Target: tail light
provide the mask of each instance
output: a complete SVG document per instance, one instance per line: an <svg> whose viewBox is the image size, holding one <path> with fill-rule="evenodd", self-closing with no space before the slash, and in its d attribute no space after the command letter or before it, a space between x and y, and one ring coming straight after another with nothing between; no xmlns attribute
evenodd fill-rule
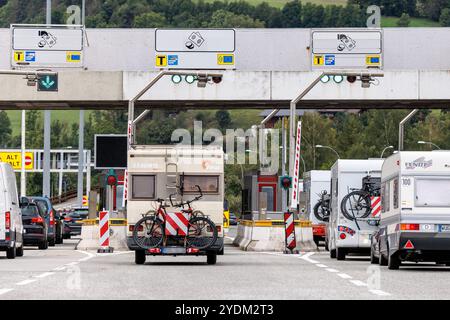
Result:
<svg viewBox="0 0 450 320"><path fill-rule="evenodd" d="M129 231L132 232L134 231L134 225L129 225ZM143 230L143 225L139 225L138 230L138 232L142 232Z"/></svg>
<svg viewBox="0 0 450 320"><path fill-rule="evenodd" d="M342 240L346 239L346 234L344 233L340 233L339 238L340 236L341 241Z"/></svg>
<svg viewBox="0 0 450 320"><path fill-rule="evenodd" d="M32 223L36 223L43 224L44 222L43 218L39 216L40 217L33 217L31 220Z"/></svg>
<svg viewBox="0 0 450 320"><path fill-rule="evenodd" d="M5 215L5 229L6 233L5 236L5 240L9 241L10 240L10 236L11 220L10 221L11 217L10 212L6 212Z"/></svg>
<svg viewBox="0 0 450 320"><path fill-rule="evenodd" d="M147 251L149 251L149 253L153 254L157 254L161 253L161 249L159 248L151 248Z"/></svg>
<svg viewBox="0 0 450 320"><path fill-rule="evenodd" d="M420 224L400 224L400 230L405 231L416 231L420 230Z"/></svg>
<svg viewBox="0 0 450 320"><path fill-rule="evenodd" d="M55 225L54 216L54 212L52 209L50 212L50 225Z"/></svg>
<svg viewBox="0 0 450 320"><path fill-rule="evenodd" d="M188 254L194 254L199 252L200 250L196 248L188 248L187 251Z"/></svg>
<svg viewBox="0 0 450 320"><path fill-rule="evenodd" d="M65 217L64 220L65 221L69 222L72 221L72 218L69 217Z"/></svg>

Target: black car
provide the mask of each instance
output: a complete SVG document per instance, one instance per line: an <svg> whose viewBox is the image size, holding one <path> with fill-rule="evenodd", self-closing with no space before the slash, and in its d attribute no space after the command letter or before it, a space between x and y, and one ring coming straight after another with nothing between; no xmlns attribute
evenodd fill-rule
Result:
<svg viewBox="0 0 450 320"><path fill-rule="evenodd" d="M88 218L88 209L82 208L76 208L64 215L64 223L65 225L64 230L64 234L66 238L70 238L70 236L76 236L81 235L81 225L80 221Z"/></svg>
<svg viewBox="0 0 450 320"><path fill-rule="evenodd" d="M371 239L370 258L370 262L373 264L379 264L383 266L387 266L387 258L384 257L380 252L380 236L383 231L381 228L373 233Z"/></svg>
<svg viewBox="0 0 450 320"><path fill-rule="evenodd" d="M234 213L230 212L229 215L229 224L232 225L237 225L237 218Z"/></svg>
<svg viewBox="0 0 450 320"><path fill-rule="evenodd" d="M24 241L24 245L34 246L38 246L40 250L44 250L48 248L48 229L47 224L44 217L45 213L41 209L36 203L27 203L21 207L22 216L22 220L24 231L23 237Z"/></svg>
<svg viewBox="0 0 450 320"><path fill-rule="evenodd" d="M47 223L48 227L48 237L49 245L53 246L56 244L63 244L63 223L60 216L56 212L49 198L45 197L31 197L31 201L37 203L42 209L45 213L45 219Z"/></svg>

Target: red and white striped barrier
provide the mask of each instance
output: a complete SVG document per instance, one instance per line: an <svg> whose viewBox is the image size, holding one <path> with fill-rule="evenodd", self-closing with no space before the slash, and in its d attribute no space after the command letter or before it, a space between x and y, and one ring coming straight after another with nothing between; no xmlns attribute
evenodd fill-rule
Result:
<svg viewBox="0 0 450 320"><path fill-rule="evenodd" d="M290 250L292 252L293 249L295 249L296 245L295 229L294 216L293 212L285 212L284 215L285 226L285 230L286 248Z"/></svg>
<svg viewBox="0 0 450 320"><path fill-rule="evenodd" d="M296 209L299 202L299 185L300 173L299 168L301 157L301 139L302 125L301 121L299 121L297 127L297 134L296 139L295 154L293 172L293 182L291 196L290 208Z"/></svg>
<svg viewBox="0 0 450 320"><path fill-rule="evenodd" d="M371 196L371 213L372 217L377 217L380 215L381 211L381 197L379 196Z"/></svg>
<svg viewBox="0 0 450 320"><path fill-rule="evenodd" d="M110 247L110 233L109 216L109 212L107 211L100 211L99 214L99 239L100 247L98 250L99 253L109 253L113 251L113 248Z"/></svg>
<svg viewBox="0 0 450 320"><path fill-rule="evenodd" d="M171 213L167 213L166 217L165 230L165 234L169 236L186 236L188 232L188 215L187 213L177 212L173 212Z"/></svg>

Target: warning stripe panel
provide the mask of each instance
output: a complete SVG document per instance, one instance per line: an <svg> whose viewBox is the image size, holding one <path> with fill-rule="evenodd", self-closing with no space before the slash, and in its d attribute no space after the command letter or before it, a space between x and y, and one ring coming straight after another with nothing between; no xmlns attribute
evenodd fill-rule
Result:
<svg viewBox="0 0 450 320"><path fill-rule="evenodd" d="M372 217L374 217L378 216L381 212L381 197L377 196L378 197L372 196L371 199L371 211Z"/></svg>
<svg viewBox="0 0 450 320"><path fill-rule="evenodd" d="M177 235L182 236L186 236L188 231L188 214L186 213L177 212L175 213L168 213L166 216L166 228L165 233L166 235L177 236Z"/></svg>

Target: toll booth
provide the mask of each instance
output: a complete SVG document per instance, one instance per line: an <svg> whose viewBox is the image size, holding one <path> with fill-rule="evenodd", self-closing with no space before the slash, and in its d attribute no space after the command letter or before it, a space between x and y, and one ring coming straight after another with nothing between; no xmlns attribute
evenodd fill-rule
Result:
<svg viewBox="0 0 450 320"><path fill-rule="evenodd" d="M244 219L252 220L264 220L268 219L275 220L283 220L282 195L282 188L280 185L278 175L270 175L264 174L259 171L253 171L244 176L244 188L242 194L242 210ZM303 190L303 181L300 181L299 189L300 193L300 203L295 212L301 218L304 211L306 199Z"/></svg>

